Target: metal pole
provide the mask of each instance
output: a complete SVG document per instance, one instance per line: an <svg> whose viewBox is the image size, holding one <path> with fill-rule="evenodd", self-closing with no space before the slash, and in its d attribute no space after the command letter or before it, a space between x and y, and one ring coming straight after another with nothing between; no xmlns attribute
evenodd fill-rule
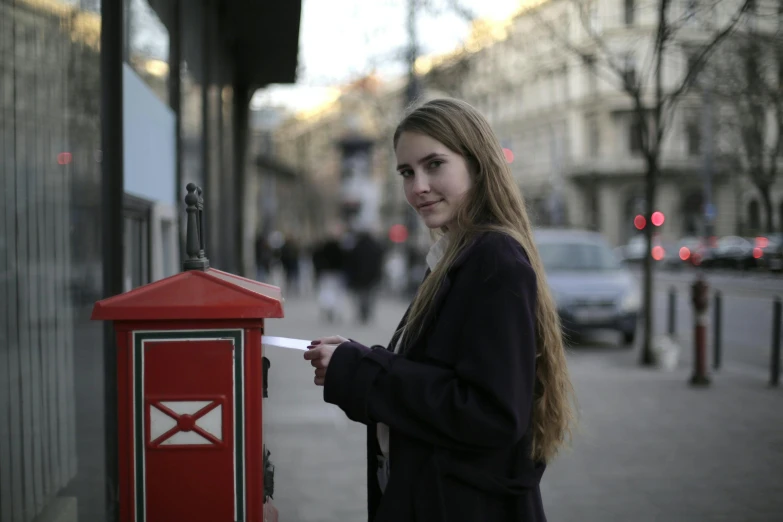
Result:
<svg viewBox="0 0 783 522"><path fill-rule="evenodd" d="M716 291L714 295L713 324L713 335L714 343L713 347L714 351L713 358L713 368L716 370L720 369L721 364L722 348L722 297L720 292Z"/></svg>
<svg viewBox="0 0 783 522"><path fill-rule="evenodd" d="M780 298L776 297L774 300L773 311L773 331L770 372L770 386L776 387L779 385L781 358L781 318L783 311L783 305Z"/></svg>
<svg viewBox="0 0 783 522"><path fill-rule="evenodd" d="M408 0L407 7L407 22L406 26L408 39L407 65L409 77L406 91L405 104L406 111L420 97L420 87L415 68L415 64L418 53L418 46L416 28L417 0ZM412 273L417 265L419 256L416 249L418 224L418 216L412 207L403 202L405 226L408 230L406 265L408 269L408 274ZM409 276L406 290L412 293L417 290L418 281Z"/></svg>
<svg viewBox="0 0 783 522"><path fill-rule="evenodd" d="M407 55L409 79L406 95L406 105L413 103L420 96L419 89L418 79L415 68L415 62L418 55L418 46L416 30L416 26L417 0L408 0L407 22L406 26L409 46Z"/></svg>
<svg viewBox="0 0 783 522"><path fill-rule="evenodd" d="M244 238L246 177L246 153L248 149L250 89L246 77L239 64L243 63L238 59L244 51L238 50L236 55L237 59L234 65L235 69L235 76L233 84L233 111L234 139L233 162L234 160L233 221L232 225L234 234L233 243L234 251L233 270L240 275L247 276L244 263Z"/></svg>
<svg viewBox="0 0 783 522"><path fill-rule="evenodd" d="M123 207L124 182L123 135L123 88L122 73L124 45L123 2L101 2L101 46L100 59L101 81L101 126L102 140L101 181L101 210L103 293L105 298L123 293L124 265L124 230ZM105 321L103 336L103 376L105 467L106 520L112 522L118 519L119 511L117 352L112 322Z"/></svg>
<svg viewBox="0 0 783 522"><path fill-rule="evenodd" d="M670 337L676 336L676 301L677 297L676 292L676 288L672 286L669 292L668 315L668 333Z"/></svg>
<svg viewBox="0 0 783 522"><path fill-rule="evenodd" d="M182 191L183 184L182 153L182 125L181 108L182 104L181 95L181 78L180 74L181 64L181 5L180 0L173 0L171 7L171 14L172 24L170 28L169 61L169 104L175 116L175 201L179 204L184 195ZM177 240L180 261L185 258L185 238L184 234L185 224L183 212L177 212L178 229Z"/></svg>
<svg viewBox="0 0 783 522"><path fill-rule="evenodd" d="M213 42L212 38L211 25L213 19L212 0L204 0L201 6L201 67L201 124L201 179L197 183L202 187L204 192L210 195L213 202L217 200L216 195L220 193L212 188L211 177L212 173L211 164L211 136L212 128L210 119L211 103L210 91L211 79L211 65L212 53L217 52L212 46ZM210 220L207 227L201 231L203 241L209 239L212 245L218 247L214 249L216 255L213 261L216 266L224 267L223 262L224 257L219 252L225 243L217 235L212 233L222 223L222 218Z"/></svg>
<svg viewBox="0 0 783 522"><path fill-rule="evenodd" d="M690 384L694 386L706 386L710 384L710 380L707 375L706 352L706 325L708 317L708 287L702 276L692 284L692 301L694 312L694 372L690 380Z"/></svg>
<svg viewBox="0 0 783 522"><path fill-rule="evenodd" d="M713 154L713 107L711 90L707 82L702 82L703 107L702 114L702 123L704 138L703 142L704 206L704 216L705 222L704 235L708 238L713 235L713 224L715 216L711 198L712 188Z"/></svg>

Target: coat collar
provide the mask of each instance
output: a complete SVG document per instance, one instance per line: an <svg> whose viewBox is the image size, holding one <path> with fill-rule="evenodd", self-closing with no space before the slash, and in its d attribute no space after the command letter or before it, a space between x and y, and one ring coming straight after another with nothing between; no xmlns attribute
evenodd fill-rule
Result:
<svg viewBox="0 0 783 522"><path fill-rule="evenodd" d="M451 290L453 279L456 272L465 262L480 240L483 235L479 235L470 239L448 269L433 299L423 324L418 332L426 332L437 318L446 298ZM416 353L419 349L419 335L414 338L408 336L408 332L406 330L403 348L406 354ZM400 326L406 323L408 315L410 311L410 306L404 316ZM428 269L425 279L431 273ZM393 345L393 347L397 340L395 337Z"/></svg>

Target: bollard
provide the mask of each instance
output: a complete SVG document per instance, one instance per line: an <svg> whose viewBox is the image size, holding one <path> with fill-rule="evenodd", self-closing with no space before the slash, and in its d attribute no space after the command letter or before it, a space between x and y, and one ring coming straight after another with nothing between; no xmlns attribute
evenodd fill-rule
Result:
<svg viewBox="0 0 783 522"><path fill-rule="evenodd" d="M694 386L706 386L710 384L710 380L707 375L706 360L706 329L708 305L708 287L701 274L696 281L692 284L691 291L692 302L694 309L694 372L690 380L690 384Z"/></svg>
<svg viewBox="0 0 783 522"><path fill-rule="evenodd" d="M668 333L670 337L674 337L676 333L676 289L673 285L669 291L668 321Z"/></svg>
<svg viewBox="0 0 783 522"><path fill-rule="evenodd" d="M781 356L781 318L783 306L779 297L774 298L773 313L773 332L771 358L771 363L770 386L777 387L779 384Z"/></svg>
<svg viewBox="0 0 783 522"><path fill-rule="evenodd" d="M722 338L722 297L720 292L716 291L714 295L713 322L713 347L714 351L713 358L713 368L716 370L720 369L721 364Z"/></svg>

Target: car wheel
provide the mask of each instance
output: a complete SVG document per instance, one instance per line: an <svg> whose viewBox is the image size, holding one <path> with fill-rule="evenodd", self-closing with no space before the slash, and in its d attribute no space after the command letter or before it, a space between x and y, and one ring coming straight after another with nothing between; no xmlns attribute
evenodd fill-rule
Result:
<svg viewBox="0 0 783 522"><path fill-rule="evenodd" d="M623 345L627 347L629 347L633 345L635 338L635 331L624 331L626 332L622 332L622 337Z"/></svg>

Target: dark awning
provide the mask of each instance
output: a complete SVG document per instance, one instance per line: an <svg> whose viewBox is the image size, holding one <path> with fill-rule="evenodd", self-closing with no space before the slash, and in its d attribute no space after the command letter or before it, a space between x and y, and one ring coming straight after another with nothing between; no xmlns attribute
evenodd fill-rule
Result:
<svg viewBox="0 0 783 522"><path fill-rule="evenodd" d="M179 0L182 16L183 43L182 54L194 76L200 81L203 73L203 66L201 49L206 35L201 22L207 14L210 20L215 21L215 31L210 38L212 45L211 51L225 51L211 61L213 68L209 75L214 83L229 84L234 80L233 66L237 66L252 90L273 83L291 83L295 81L297 62L301 8L301 0L272 1L268 0L224 0L220 1L192 0ZM170 31L173 26L175 0L147 0ZM225 55L232 56L233 60L225 60Z"/></svg>

